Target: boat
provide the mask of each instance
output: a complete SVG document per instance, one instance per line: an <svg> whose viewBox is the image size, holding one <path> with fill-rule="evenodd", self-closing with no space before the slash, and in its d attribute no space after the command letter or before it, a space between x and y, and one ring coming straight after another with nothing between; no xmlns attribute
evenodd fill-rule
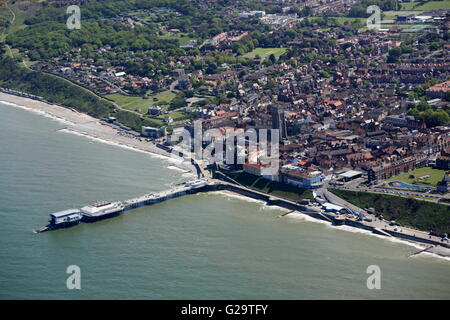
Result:
<svg viewBox="0 0 450 320"><path fill-rule="evenodd" d="M108 202L104 201L102 202L98 202L94 204L86 206L81 208L82 220L84 222L93 222L113 217L120 215L124 210L124 205L120 202Z"/></svg>

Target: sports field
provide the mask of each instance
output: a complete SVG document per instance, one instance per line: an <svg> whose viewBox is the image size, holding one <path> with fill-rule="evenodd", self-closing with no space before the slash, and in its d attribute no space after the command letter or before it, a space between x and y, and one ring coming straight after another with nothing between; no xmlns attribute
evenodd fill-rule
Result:
<svg viewBox="0 0 450 320"><path fill-rule="evenodd" d="M262 59L264 59L268 57L272 54L274 54L275 58L277 59L283 54L286 52L286 48L255 48L254 50L245 54L244 57L250 58L254 58L258 56Z"/></svg>

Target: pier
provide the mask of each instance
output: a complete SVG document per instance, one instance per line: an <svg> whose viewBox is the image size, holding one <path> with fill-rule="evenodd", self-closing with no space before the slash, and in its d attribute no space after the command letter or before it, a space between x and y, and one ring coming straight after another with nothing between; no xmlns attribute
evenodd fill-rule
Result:
<svg viewBox="0 0 450 320"><path fill-rule="evenodd" d="M209 186L214 185L214 183L209 182L205 179L198 179L176 185L166 190L154 193L150 193L134 198L122 201L112 203L108 202L103 202L97 203L78 209L70 209L50 214L50 222L47 226L35 230L34 232L38 233L74 226L82 222L92 222L109 218L116 216L126 211L141 207L158 203L171 199L207 190Z"/></svg>
<svg viewBox="0 0 450 320"><path fill-rule="evenodd" d="M177 186L170 188L170 189L155 193L151 193L143 195L139 197L123 201L122 203L124 206L124 211L134 209L139 207L153 204L161 202L170 199L182 196L191 193L198 192L200 189L195 189L190 186L184 184Z"/></svg>
<svg viewBox="0 0 450 320"><path fill-rule="evenodd" d="M81 222L91 222L113 217L123 212L137 208L162 202L171 199L200 192L219 191L228 191L255 199L264 201L269 205L277 206L291 210L279 217L286 216L294 212L305 214L314 218L332 223L334 225L347 225L353 227L370 231L376 234L388 237L394 237L423 244L436 246L427 250L429 252L434 251L438 254L444 256L449 256L449 244L419 231L401 230L390 230L384 225L387 221L366 221L359 215L344 214L333 213L309 204L304 204L294 201L274 196L240 185L221 180L203 178L176 185L166 190L147 194L120 202L106 203L110 207L103 212L100 207L95 215L96 219L86 219L90 216L82 209L87 208L98 209L98 204L96 204L78 209L70 209L55 213L50 215L50 224L42 228L35 230L35 233L43 232L75 225ZM77 216L80 217L77 221Z"/></svg>

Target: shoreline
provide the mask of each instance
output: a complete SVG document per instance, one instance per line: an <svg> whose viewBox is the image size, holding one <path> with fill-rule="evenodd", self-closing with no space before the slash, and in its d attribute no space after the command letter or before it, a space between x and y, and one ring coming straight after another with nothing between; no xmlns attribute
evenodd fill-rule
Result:
<svg viewBox="0 0 450 320"><path fill-rule="evenodd" d="M349 225L334 225L333 223L313 217L304 212L296 211L292 211L286 208L276 205L269 205L263 200L257 199L228 190L221 190L219 191L212 191L212 193L228 197L259 204L263 210L267 207L272 207L282 211L288 212L288 214L283 216L277 216L280 217L286 217L324 225L333 229L347 232L363 234L364 235L369 235L388 242L394 244L394 243L406 245L414 248L418 250L407 257L409 258L419 256L425 257L427 256L450 261L450 252L447 248L441 247L441 251L434 246L436 252L428 251L430 247L422 243L393 236L389 237L377 234L371 231L361 228ZM428 249L425 252L424 249Z"/></svg>
<svg viewBox="0 0 450 320"><path fill-rule="evenodd" d="M68 126L57 131L81 136L99 142L119 147L133 151L145 153L151 156L166 160L170 162L170 169L180 170L184 173L190 173L195 174L195 169L190 163L184 162L182 158L176 158L166 151L159 148L152 142L141 141L124 134L119 134L120 131L107 125L101 123L100 120L74 110L56 105L0 92L0 102L10 106L18 108L41 115L67 125ZM393 242L402 243L420 249L428 248L423 243L401 239L396 237L391 238L377 235L369 231L365 231L353 226L336 226L329 224L330 227L349 232L369 234ZM247 201L256 202L265 207L273 207L282 210L288 209L278 206L268 206L264 201L230 191L223 190L216 193ZM323 221L300 212L295 212L294 215L306 221L318 223L323 223ZM427 251L420 254L441 258L450 261L450 253L447 255Z"/></svg>
<svg viewBox="0 0 450 320"><path fill-rule="evenodd" d="M59 122L67 126L57 131L85 137L92 140L137 152L145 153L153 157L164 159L170 162L170 166L178 168L186 173L191 173L195 174L196 170L190 163L183 161L183 159L159 148L152 142L142 141L105 124L102 124L99 119L90 116L61 106L27 98L4 93L0 91L0 102L10 106L31 112Z"/></svg>
<svg viewBox="0 0 450 320"><path fill-rule="evenodd" d="M441 253L438 249L434 252L428 250L430 246L423 243L392 236L393 237L387 237L362 228L349 225L336 225L330 222L312 216L306 213L298 211L293 211L277 205L267 205L265 201L247 196L228 190L222 190L218 191L212 191L212 193L228 197L256 203L262 206L262 210L267 207L272 207L282 211L289 212L288 214L280 217L285 217L302 220L308 222L318 223L324 225L333 229L348 232L369 235L389 242L390 243L396 243L403 244L418 250L407 257L418 256L427 256L447 260L445 261L450 261L450 252L447 248L441 247Z"/></svg>

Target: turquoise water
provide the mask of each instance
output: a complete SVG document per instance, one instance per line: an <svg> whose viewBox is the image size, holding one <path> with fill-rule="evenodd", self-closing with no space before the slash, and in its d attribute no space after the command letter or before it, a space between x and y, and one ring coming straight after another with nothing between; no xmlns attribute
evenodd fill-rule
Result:
<svg viewBox="0 0 450 320"><path fill-rule="evenodd" d="M412 298L439 299L450 298L450 261L422 255L408 258L409 254L419 251L413 247L364 234L345 231L298 217L277 218L284 211L255 202L220 194L199 194L176 199L128 212L117 218L36 235L31 231L46 224L49 213L73 207L78 207L99 200L120 200L165 188L190 178L187 174L167 168L172 164L166 160L104 144L59 131L65 125L20 109L0 104L1 119L0 132L0 299L307 299L386 298L391 299ZM368 290L366 286L366 267L376 264L381 267L381 290ZM66 267L77 264L81 269L81 290L67 290L66 285Z"/></svg>

